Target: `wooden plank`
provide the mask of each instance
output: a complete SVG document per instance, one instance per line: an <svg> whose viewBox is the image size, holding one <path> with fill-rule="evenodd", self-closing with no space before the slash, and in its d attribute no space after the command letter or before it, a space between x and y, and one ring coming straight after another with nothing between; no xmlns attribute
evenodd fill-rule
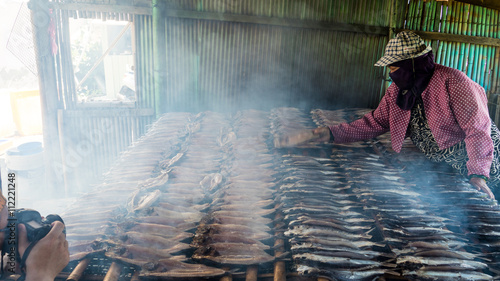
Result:
<svg viewBox="0 0 500 281"><path fill-rule="evenodd" d="M137 116L154 116L154 109L150 108L100 108L98 109L94 109L72 110L67 110L64 112L64 116L70 118L93 117L114 117Z"/></svg>
<svg viewBox="0 0 500 281"><path fill-rule="evenodd" d="M301 20L278 18L232 14L179 10L174 10L170 9L165 11L165 16L170 17L209 20L234 22L243 23L248 23L269 25L310 29L315 29L335 31L355 32L373 35L388 36L390 28L386 27L356 24L349 24L336 22L326 21Z"/></svg>
<svg viewBox="0 0 500 281"><path fill-rule="evenodd" d="M500 47L500 39L494 38L477 36L473 36L454 34L449 34L437 32L426 32L422 31L412 30L422 38L422 39L437 40L452 42L468 43L480 45L484 45ZM404 29L396 29L396 33L406 30Z"/></svg>
<svg viewBox="0 0 500 281"><path fill-rule="evenodd" d="M457 2L461 2L479 6L500 10L500 1L496 0L454 0Z"/></svg>
<svg viewBox="0 0 500 281"><path fill-rule="evenodd" d="M139 6L117 5L96 4L82 3L69 3L51 2L52 7L60 10L77 11L81 12L86 11L98 12L103 13L116 13L114 12L123 13L141 15L151 15L152 11L150 6Z"/></svg>

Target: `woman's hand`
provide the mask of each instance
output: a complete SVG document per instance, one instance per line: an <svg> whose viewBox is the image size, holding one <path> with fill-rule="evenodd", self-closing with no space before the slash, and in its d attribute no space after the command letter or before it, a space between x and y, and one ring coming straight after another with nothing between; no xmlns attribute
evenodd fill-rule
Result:
<svg viewBox="0 0 500 281"><path fill-rule="evenodd" d="M477 177L472 177L469 181L469 183L475 187L478 191L482 191L486 193L491 199L495 199L495 198L489 187L487 185L485 180L481 178Z"/></svg>
<svg viewBox="0 0 500 281"><path fill-rule="evenodd" d="M64 228L64 224L56 220L52 225L50 232L35 245L29 254L26 263L26 281L41 280L54 280L58 273L68 264L69 260L68 242L67 242L65 234L63 232ZM30 243L27 238L26 227L22 224L18 224L19 234L19 250L21 257L24 253L24 252Z"/></svg>
<svg viewBox="0 0 500 281"><path fill-rule="evenodd" d="M330 133L331 135L330 128L326 127L319 127L315 129L314 128L313 133L316 137L315 141L320 142L328 142L332 141L331 138Z"/></svg>

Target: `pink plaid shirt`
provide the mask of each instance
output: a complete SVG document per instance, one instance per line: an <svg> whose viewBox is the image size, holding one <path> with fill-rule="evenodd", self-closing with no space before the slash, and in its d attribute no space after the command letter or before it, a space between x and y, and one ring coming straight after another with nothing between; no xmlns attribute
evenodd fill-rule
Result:
<svg viewBox="0 0 500 281"><path fill-rule="evenodd" d="M436 64L435 71L426 89L422 94L422 99L427 120L432 133L440 149L446 149L465 139L466 148L469 159L467 165L469 175L474 174L489 176L490 169L493 157L493 142L490 135L491 122L487 106L487 99L484 89L469 78L461 71L451 68ZM342 124L330 127L336 143L345 143L369 139L390 131L393 151L400 152L407 132L411 111L405 111L396 106L396 100L398 88L393 82L377 108L360 119L348 124Z"/></svg>

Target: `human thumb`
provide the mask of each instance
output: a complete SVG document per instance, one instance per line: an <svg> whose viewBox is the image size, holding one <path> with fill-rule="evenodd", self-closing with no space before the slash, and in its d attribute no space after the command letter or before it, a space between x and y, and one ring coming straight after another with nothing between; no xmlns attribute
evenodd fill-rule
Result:
<svg viewBox="0 0 500 281"><path fill-rule="evenodd" d="M46 237L50 237L55 239L64 231L65 227L65 226L62 222L58 221L55 221L54 223L53 221L51 225L52 227L50 231L47 235Z"/></svg>

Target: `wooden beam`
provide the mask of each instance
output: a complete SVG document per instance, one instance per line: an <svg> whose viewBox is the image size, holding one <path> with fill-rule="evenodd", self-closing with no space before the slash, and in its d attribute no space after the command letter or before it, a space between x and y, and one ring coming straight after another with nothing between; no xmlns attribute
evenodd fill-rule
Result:
<svg viewBox="0 0 500 281"><path fill-rule="evenodd" d="M80 110L64 110L64 117L74 118L93 117L122 117L133 116L131 117L140 116L154 116L154 109L148 108L111 108L89 109Z"/></svg>
<svg viewBox="0 0 500 281"><path fill-rule="evenodd" d="M390 28L386 27L356 24L350 24L327 21L303 20L288 19L271 17L253 16L223 13L205 12L178 10L167 9L165 13L167 17L183 18L207 20L223 21L232 22L257 24L270 25L289 27L326 30L352 32L363 33L371 35L388 36Z"/></svg>
<svg viewBox="0 0 500 281"><path fill-rule="evenodd" d="M150 6L140 6L118 5L95 4L81 3L69 3L51 2L52 7L56 9L62 10L75 11L83 11L102 12L107 13L111 12L116 13L123 13L143 15L150 15L152 14Z"/></svg>
<svg viewBox="0 0 500 281"><path fill-rule="evenodd" d="M491 46L500 47L500 39L487 37L473 36L463 35L451 34L436 32L428 32L415 30L411 30L419 35L423 39L434 40L438 40L451 42L470 43L480 45L486 45ZM397 34L405 29L396 29Z"/></svg>
<svg viewBox="0 0 500 281"><path fill-rule="evenodd" d="M457 2L461 2L479 6L500 10L500 1L496 0L454 0Z"/></svg>

